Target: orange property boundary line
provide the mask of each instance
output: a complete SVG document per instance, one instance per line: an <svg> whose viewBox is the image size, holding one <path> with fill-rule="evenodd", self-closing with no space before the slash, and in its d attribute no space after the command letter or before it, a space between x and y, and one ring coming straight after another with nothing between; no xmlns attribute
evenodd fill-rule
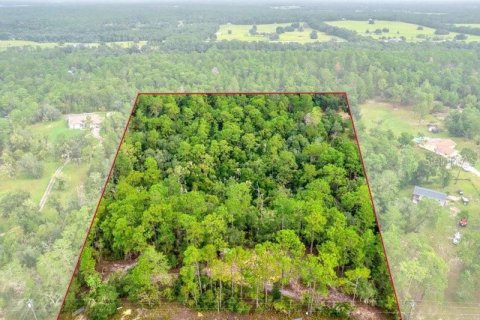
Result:
<svg viewBox="0 0 480 320"><path fill-rule="evenodd" d="M142 95L243 95L293 95L306 94L329 95L334 95L343 96L347 105L356 143L362 164L363 169L375 218L381 241L385 260L387 267L391 284L394 292L394 296L396 301L397 309L400 320L403 320L397 293L392 275L389 261L387 255L377 211L376 210L363 156L361 150L356 128L348 97L347 92L343 91L333 91L329 92L319 91L306 91L264 92L247 91L243 92L139 92L137 93L130 111L127 122L125 126L109 171L104 184L93 215L84 238L78 257L71 275L69 283L64 294L61 306L55 319L59 320L66 301L67 296L79 267L79 263L82 255L89 235L93 226L101 201L104 196L107 185L110 179L121 147L123 143L139 98Z"/></svg>

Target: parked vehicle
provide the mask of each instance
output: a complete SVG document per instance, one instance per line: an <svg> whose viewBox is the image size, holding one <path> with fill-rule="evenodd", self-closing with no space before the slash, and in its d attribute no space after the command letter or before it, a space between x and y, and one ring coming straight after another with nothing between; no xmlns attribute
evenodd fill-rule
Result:
<svg viewBox="0 0 480 320"><path fill-rule="evenodd" d="M456 245L460 243L461 239L462 236L461 236L460 232L457 231L454 235L452 243Z"/></svg>

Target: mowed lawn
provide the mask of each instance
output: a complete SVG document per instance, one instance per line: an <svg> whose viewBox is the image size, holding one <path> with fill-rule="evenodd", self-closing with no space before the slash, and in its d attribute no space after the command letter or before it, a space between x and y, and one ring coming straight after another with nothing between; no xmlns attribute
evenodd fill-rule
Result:
<svg viewBox="0 0 480 320"><path fill-rule="evenodd" d="M344 41L343 39L333 36L331 36L325 33L317 31L318 39L311 39L310 35L313 30L309 27L304 27L303 31L286 32L279 35L279 40L271 41L267 35L258 34L254 35L250 34L249 30L252 28L252 25L244 25L222 24L217 32L217 41L228 40L251 41L260 41L283 42L311 43L316 42L324 42L333 40L336 41ZM276 24L261 24L257 25L257 33L264 33L268 34L275 33L278 26L285 27L291 25L291 23L278 23Z"/></svg>
<svg viewBox="0 0 480 320"><path fill-rule="evenodd" d="M416 42L428 40L436 41L451 40L459 33L451 32L447 35L435 35L435 29L414 24L397 21L375 20L375 24L371 24L367 21L345 20L333 21L325 22L329 25L354 31L360 35L370 37L378 40L386 38L397 38L404 37L406 42ZM474 35L467 35L466 42L480 41L480 36ZM389 31L378 34L373 32L377 29L385 29L383 28L389 29ZM419 30L419 27L424 29Z"/></svg>

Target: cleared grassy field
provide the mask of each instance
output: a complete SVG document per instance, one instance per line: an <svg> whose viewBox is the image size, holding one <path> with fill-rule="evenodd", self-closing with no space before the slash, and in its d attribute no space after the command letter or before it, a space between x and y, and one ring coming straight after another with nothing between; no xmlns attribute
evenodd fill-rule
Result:
<svg viewBox="0 0 480 320"><path fill-rule="evenodd" d="M65 119L58 120L44 123L38 123L30 126L31 130L38 136L43 136L47 137L50 142L53 142L57 140L59 136L65 135L66 136L72 136L80 133L80 130L72 130L67 127L67 123Z"/></svg>
<svg viewBox="0 0 480 320"><path fill-rule="evenodd" d="M474 28L480 28L480 23L472 23L470 24L455 24L455 26L469 27Z"/></svg>
<svg viewBox="0 0 480 320"><path fill-rule="evenodd" d="M362 117L362 124L368 129L375 127L388 128L397 136L404 132L408 132L414 135L421 133L425 135L431 135L428 130L426 123L430 122L439 122L432 116L426 116L424 120L420 122L417 116L413 112L411 107L405 106L396 107L390 103L377 101L373 100L369 100L364 104L360 106Z"/></svg>
<svg viewBox="0 0 480 320"><path fill-rule="evenodd" d="M58 44L54 43L41 43L32 41L20 40L0 40L0 50L12 47L34 46L37 47L50 48L58 46Z"/></svg>
<svg viewBox="0 0 480 320"><path fill-rule="evenodd" d="M38 204L47 186L52 175L55 171L60 165L60 162L50 161L45 161L44 164L44 171L42 177L38 179L33 179L25 177L19 176L12 178L2 176L0 180L0 197L4 194L11 191L18 190L28 190L34 203Z"/></svg>
<svg viewBox="0 0 480 320"><path fill-rule="evenodd" d="M252 25L242 25L222 24L217 32L217 41L228 40L251 41L260 41L283 42L311 43L316 42L324 42L333 40L336 41L344 41L343 39L320 32L317 31L318 39L311 39L310 35L313 29L305 26L303 31L297 31L281 33L278 40L273 41L269 39L268 34L275 33L278 26L285 27L290 25L290 23L279 23L277 24L261 24L257 25L257 33L260 34L252 35L249 31L252 27Z"/></svg>
<svg viewBox="0 0 480 320"><path fill-rule="evenodd" d="M100 43L63 43L63 44L51 42L38 42L22 40L0 40L0 50L4 50L11 47L34 47L47 48L60 47L75 46L98 47L100 46ZM133 47L137 45L139 46L143 46L147 44L147 41L141 41L137 42L131 41L120 41L118 42L110 42L104 43L108 46L119 46L125 48Z"/></svg>
<svg viewBox="0 0 480 320"><path fill-rule="evenodd" d="M325 22L329 25L354 31L360 35L370 37L379 40L383 39L404 37L406 42L418 42L427 40L434 41L441 41L452 40L459 33L451 32L447 35L435 35L435 29L414 24L396 21L375 20L375 24L371 24L367 21L341 20L343 21L335 21ZM468 35L466 42L480 41L480 36L472 35ZM390 31L377 34L374 30L387 28Z"/></svg>

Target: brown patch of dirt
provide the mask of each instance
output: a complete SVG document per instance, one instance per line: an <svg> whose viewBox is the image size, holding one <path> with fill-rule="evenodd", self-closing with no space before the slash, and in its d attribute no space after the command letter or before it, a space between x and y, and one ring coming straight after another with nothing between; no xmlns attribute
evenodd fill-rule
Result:
<svg viewBox="0 0 480 320"><path fill-rule="evenodd" d="M127 260L109 261L105 260L98 262L97 261L96 268L95 266L96 271L100 273L102 277L102 280L106 280L113 273L121 272L122 273L126 272L130 269L134 267L138 261L135 259L131 260Z"/></svg>

